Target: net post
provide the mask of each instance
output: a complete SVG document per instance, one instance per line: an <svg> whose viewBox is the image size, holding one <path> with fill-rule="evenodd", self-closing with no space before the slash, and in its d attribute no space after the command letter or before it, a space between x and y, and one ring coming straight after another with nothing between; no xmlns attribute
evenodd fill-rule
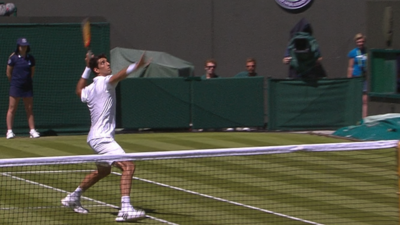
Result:
<svg viewBox="0 0 400 225"><path fill-rule="evenodd" d="M396 149L397 155L397 161L398 183L398 193L397 191L398 198L398 202L399 206L398 204L399 218L399 225L400 223L400 140L399 142L398 140Z"/></svg>

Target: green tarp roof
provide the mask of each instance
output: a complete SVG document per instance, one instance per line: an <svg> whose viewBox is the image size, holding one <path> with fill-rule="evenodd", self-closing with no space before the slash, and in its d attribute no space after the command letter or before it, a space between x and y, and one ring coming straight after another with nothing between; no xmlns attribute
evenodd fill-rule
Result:
<svg viewBox="0 0 400 225"><path fill-rule="evenodd" d="M139 70L129 75L128 78L147 77L186 77L193 76L194 72L194 65L191 63L183 60L164 52L150 51L146 51L146 56L149 60L151 57L151 63L145 69ZM117 47L112 49L110 53L111 68L114 74L131 64L139 60L144 51L145 50L130 49Z"/></svg>

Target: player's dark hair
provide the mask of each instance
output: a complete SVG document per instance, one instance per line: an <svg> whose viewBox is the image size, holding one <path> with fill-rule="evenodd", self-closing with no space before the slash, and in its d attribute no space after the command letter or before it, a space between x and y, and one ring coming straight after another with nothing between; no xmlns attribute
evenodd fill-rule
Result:
<svg viewBox="0 0 400 225"><path fill-rule="evenodd" d="M107 59L106 55L104 54L99 54L101 55L93 56L89 61L89 66L92 72L96 74L99 74L97 73L96 73L94 69L97 68L98 68L98 60L102 58L106 58Z"/></svg>

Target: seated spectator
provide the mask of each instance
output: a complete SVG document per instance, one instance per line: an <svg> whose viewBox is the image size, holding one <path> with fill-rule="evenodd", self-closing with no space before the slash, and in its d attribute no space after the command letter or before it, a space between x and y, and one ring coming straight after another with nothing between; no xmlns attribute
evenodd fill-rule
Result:
<svg viewBox="0 0 400 225"><path fill-rule="evenodd" d="M257 76L256 69L256 60L253 58L248 58L246 61L246 71L243 71L235 75L234 77L252 77Z"/></svg>
<svg viewBox="0 0 400 225"><path fill-rule="evenodd" d="M246 61L246 71L243 71L239 73L234 76L235 78L246 77L253 77L257 76L256 69L256 60L253 58L248 58ZM250 131L254 129L255 128L243 127L238 127L237 126L236 131ZM233 131L236 129L232 128L226 128L225 131Z"/></svg>
<svg viewBox="0 0 400 225"><path fill-rule="evenodd" d="M205 69L206 73L203 75L201 77L202 80L215 78L219 78L219 77L215 72L217 66L217 62L213 59L209 59L205 61Z"/></svg>
<svg viewBox="0 0 400 225"><path fill-rule="evenodd" d="M217 64L216 60L212 59L207 59L205 62L205 69L206 73L205 74L201 76L201 80L211 79L215 78L219 78L219 77L215 72L217 65ZM192 131L196 132L200 132L204 130L202 129L193 129Z"/></svg>

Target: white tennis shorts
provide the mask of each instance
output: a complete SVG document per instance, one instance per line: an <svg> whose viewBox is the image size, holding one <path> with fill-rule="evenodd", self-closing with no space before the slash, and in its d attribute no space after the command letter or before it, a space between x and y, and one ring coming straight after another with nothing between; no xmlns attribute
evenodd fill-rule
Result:
<svg viewBox="0 0 400 225"><path fill-rule="evenodd" d="M104 155L111 154L125 154L125 152L119 144L112 138L97 138L99 139L94 139L89 141L88 143L95 153ZM114 161L103 161L99 162L96 162L97 165L102 166L111 166Z"/></svg>

